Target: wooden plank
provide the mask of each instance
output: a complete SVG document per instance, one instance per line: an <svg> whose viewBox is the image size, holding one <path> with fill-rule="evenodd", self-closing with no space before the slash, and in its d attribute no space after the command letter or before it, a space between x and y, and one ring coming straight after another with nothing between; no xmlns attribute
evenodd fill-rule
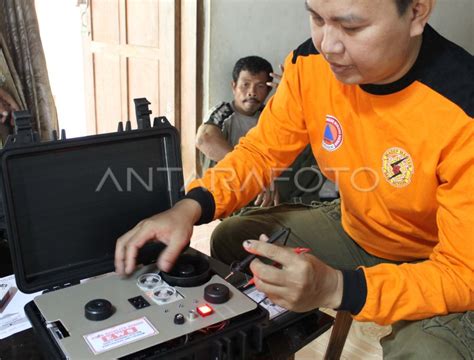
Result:
<svg viewBox="0 0 474 360"><path fill-rule="evenodd" d="M120 80L120 57L109 54L94 54L96 75L97 74L95 83L96 91L96 112L98 121L97 124L97 132L100 133L112 132L116 131L118 123L122 118L120 103L121 99Z"/></svg>
<svg viewBox="0 0 474 360"><path fill-rule="evenodd" d="M90 8L81 9L82 23L83 21L82 38L83 53L84 75L85 107L86 121L86 131L88 135L92 135L97 134L95 102L95 79L94 60L90 49L92 37L92 21Z"/></svg>
<svg viewBox="0 0 474 360"><path fill-rule="evenodd" d="M151 103L150 109L154 116L161 115L163 111L159 108L160 88L158 85L160 82L160 60L155 60L136 58L128 58L128 64L129 104L129 112L128 116L133 122L136 127L136 122L135 110L133 102L134 98L146 97Z"/></svg>
<svg viewBox="0 0 474 360"><path fill-rule="evenodd" d="M131 1L129 0L126 2L127 18L127 39L126 44L140 46L158 48L160 47L159 39L161 22L159 9L160 5L159 4L162 0L157 2L156 0L135 0Z"/></svg>
<svg viewBox="0 0 474 360"><path fill-rule="evenodd" d="M92 40L95 41L104 42L114 44L120 44L119 27L119 0L93 0L90 4L92 24Z"/></svg>
<svg viewBox="0 0 474 360"><path fill-rule="evenodd" d="M128 71L128 59L126 56L120 55L120 89L121 99L120 103L121 111L121 120L125 122L130 119L129 114L128 98L129 96ZM128 23L127 0L119 0L119 13L120 23L119 27L120 47L127 44L127 29Z"/></svg>
<svg viewBox="0 0 474 360"><path fill-rule="evenodd" d="M119 56L130 57L135 57L151 59L156 59L160 58L166 54L157 48L153 48L143 47L131 45L110 44L101 42L93 41L90 48L93 53L107 53Z"/></svg>
<svg viewBox="0 0 474 360"><path fill-rule="evenodd" d="M180 65L174 60L179 59L180 45L176 35L179 23L180 0L93 0L90 10L92 34L87 44L88 57L93 60L87 71L90 93L94 101L89 104L95 111L95 132L115 131L118 121L129 119L135 121L133 98L146 96L152 103L153 115L164 115L179 128L179 113Z"/></svg>
<svg viewBox="0 0 474 360"><path fill-rule="evenodd" d="M198 1L182 1L181 6L180 31L181 46L180 63L181 76L180 80L180 111L181 145L182 151L183 171L185 180L191 179L196 172L196 153L195 140L197 128L197 111L198 107L197 88L197 60L198 52L197 48L198 30Z"/></svg>
<svg viewBox="0 0 474 360"><path fill-rule="evenodd" d="M176 22L175 5L180 0L158 0L160 29L159 36L159 49L162 53L160 57L159 70L159 82L158 86L160 90L159 103L159 114L167 117L171 122L179 127L179 120L177 120L177 115L179 118L179 113L176 108L176 97L177 99L176 89L179 85L176 80L176 67L180 67L176 59L176 43L175 26Z"/></svg>

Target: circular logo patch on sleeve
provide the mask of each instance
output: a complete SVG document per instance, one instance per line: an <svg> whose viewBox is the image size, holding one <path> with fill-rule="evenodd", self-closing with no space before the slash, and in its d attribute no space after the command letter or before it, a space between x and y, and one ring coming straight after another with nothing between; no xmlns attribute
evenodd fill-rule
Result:
<svg viewBox="0 0 474 360"><path fill-rule="evenodd" d="M341 145L343 141L343 135L342 128L338 120L334 116L326 115L326 122L322 144L323 148L330 152L337 150Z"/></svg>
<svg viewBox="0 0 474 360"><path fill-rule="evenodd" d="M382 158L382 171L385 178L392 186L400 188L407 186L411 182L414 172L414 167L412 159L408 152L403 149L396 147L392 147L385 151Z"/></svg>

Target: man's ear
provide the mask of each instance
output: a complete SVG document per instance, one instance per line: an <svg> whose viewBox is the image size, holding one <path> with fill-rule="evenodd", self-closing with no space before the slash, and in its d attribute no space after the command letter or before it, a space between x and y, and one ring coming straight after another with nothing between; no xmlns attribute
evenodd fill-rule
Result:
<svg viewBox="0 0 474 360"><path fill-rule="evenodd" d="M426 25L436 4L436 0L413 0L413 3L408 10L411 13L407 15L411 17L411 22L410 35L413 37L421 35L423 33L425 25Z"/></svg>
<svg viewBox="0 0 474 360"><path fill-rule="evenodd" d="M231 87L233 92L235 92L237 84L235 81L231 81Z"/></svg>

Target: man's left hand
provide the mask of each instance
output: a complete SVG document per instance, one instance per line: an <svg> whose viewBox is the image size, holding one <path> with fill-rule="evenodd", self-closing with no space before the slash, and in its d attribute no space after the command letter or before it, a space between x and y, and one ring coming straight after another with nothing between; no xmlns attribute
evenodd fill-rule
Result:
<svg viewBox="0 0 474 360"><path fill-rule="evenodd" d="M267 188L258 195L254 202L254 206L267 207L272 206L276 206L280 204L280 199L278 191L275 187L273 183L272 185Z"/></svg>
<svg viewBox="0 0 474 360"><path fill-rule="evenodd" d="M335 309L339 307L342 299L343 285L343 279L341 271L332 268L322 262L314 256L309 254L295 254L291 248L266 243L268 237L261 234L260 241L248 240L244 242L244 249L249 252L269 259L281 265L281 268L265 264L256 258L251 264L250 268L254 276L255 286L261 291L265 293L268 298L276 304L294 312L305 312L319 307L323 307Z"/></svg>

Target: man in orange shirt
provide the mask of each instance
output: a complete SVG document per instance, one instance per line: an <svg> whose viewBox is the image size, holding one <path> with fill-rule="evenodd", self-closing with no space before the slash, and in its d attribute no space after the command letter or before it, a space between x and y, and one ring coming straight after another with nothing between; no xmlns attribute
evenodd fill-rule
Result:
<svg viewBox="0 0 474 360"><path fill-rule="evenodd" d="M286 167L309 142L321 169L328 178L338 183L342 201L310 207L279 207L225 221L213 238L213 254L227 262L237 259L250 251L283 264L280 270L255 260L251 265L257 287L276 303L294 311L305 311L318 307L348 310L359 320L393 325L393 333L382 341L385 358L448 359L474 357L474 252L473 248L474 230L474 61L472 55L440 36L427 22L434 6L435 0L306 0L312 37L288 56L282 81L274 97L269 101L256 127L248 133L236 149L201 179L191 184L187 197L170 210L142 222L118 240L115 261L117 273L129 273L134 269L137 250L148 241L162 241L168 245L158 261L161 269L169 270L191 236L192 226L225 216L243 205L260 190L260 183L269 184L275 174L272 169ZM269 233L283 225L293 229L289 245L311 247L312 254L296 255L290 249L254 240L260 233Z"/></svg>

